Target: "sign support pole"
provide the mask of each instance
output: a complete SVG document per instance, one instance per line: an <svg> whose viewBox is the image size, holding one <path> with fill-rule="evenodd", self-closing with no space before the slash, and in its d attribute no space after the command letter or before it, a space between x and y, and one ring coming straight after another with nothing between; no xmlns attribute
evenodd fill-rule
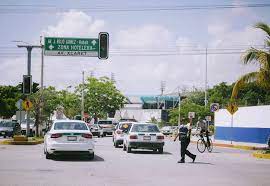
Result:
<svg viewBox="0 0 270 186"><path fill-rule="evenodd" d="M233 115L232 113L231 120L231 143L232 145L233 137Z"/></svg>

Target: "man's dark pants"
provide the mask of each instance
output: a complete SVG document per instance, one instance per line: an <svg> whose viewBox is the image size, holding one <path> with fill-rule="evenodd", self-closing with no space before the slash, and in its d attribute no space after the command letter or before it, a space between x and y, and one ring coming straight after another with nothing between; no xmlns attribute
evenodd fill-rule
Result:
<svg viewBox="0 0 270 186"><path fill-rule="evenodd" d="M187 148L190 142L190 139L188 138L184 138L186 139L181 139L181 161L185 161L185 155L189 156L192 160L193 159L197 156L193 154L188 151Z"/></svg>

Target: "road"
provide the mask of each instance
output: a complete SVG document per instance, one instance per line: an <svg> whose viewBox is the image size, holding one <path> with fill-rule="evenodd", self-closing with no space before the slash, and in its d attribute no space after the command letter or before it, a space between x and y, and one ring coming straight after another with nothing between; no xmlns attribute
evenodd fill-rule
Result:
<svg viewBox="0 0 270 186"><path fill-rule="evenodd" d="M185 164L178 164L179 156L179 143L166 139L166 144L164 150L164 154L155 154L151 152L143 151L128 154L120 148L115 149L112 144L111 137L105 138L96 139L96 154L95 159L91 161L86 159L67 157L61 157L54 160L46 160L43 151L43 145L29 146L10 146L4 145L0 146L0 185L16 185L20 186L25 185L86 185L105 186L109 185L116 186L139 185L154 186L165 185L169 186L176 185L200 185L217 186L215 185L246 186L251 185L266 186L270 185L269 173L270 173L270 160L261 160L253 158L250 151L246 151L226 148L214 148L213 152L200 154L197 150L195 145L191 144L189 149L198 155L195 163L191 163L191 160L187 158Z"/></svg>

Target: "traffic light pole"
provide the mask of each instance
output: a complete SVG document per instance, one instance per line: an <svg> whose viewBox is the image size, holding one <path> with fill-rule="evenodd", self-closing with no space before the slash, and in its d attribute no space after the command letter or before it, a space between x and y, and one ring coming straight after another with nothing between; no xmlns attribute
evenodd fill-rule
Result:
<svg viewBox="0 0 270 186"><path fill-rule="evenodd" d="M41 46L37 45L17 45L17 47L22 48L26 48L28 53L27 62L27 75L31 75L31 52L33 48L41 48ZM27 110L27 117L26 124L27 124L26 128L27 126L26 131L26 136L29 137L30 135L30 112L31 111ZM27 98L28 100L28 95ZM30 86L32 86L31 84Z"/></svg>

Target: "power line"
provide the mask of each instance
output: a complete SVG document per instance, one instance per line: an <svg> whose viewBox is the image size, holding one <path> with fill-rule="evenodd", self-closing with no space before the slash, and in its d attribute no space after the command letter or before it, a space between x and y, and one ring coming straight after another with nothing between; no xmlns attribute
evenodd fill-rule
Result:
<svg viewBox="0 0 270 186"><path fill-rule="evenodd" d="M55 6L51 5L0 5L0 14L37 14L46 13L59 12L73 10L79 10L95 12L143 12L164 11L180 11L201 10L209 10L226 9L247 8L263 8L270 7L270 4L265 3L263 4L249 4L227 5L201 5L193 6L181 5L183 6L177 5L169 7L153 7L155 6L149 7L124 7L120 8L108 7L83 7L59 8ZM6 8L1 8L1 7L5 7ZM17 7L21 7L20 9ZM24 8L26 7L27 9Z"/></svg>

